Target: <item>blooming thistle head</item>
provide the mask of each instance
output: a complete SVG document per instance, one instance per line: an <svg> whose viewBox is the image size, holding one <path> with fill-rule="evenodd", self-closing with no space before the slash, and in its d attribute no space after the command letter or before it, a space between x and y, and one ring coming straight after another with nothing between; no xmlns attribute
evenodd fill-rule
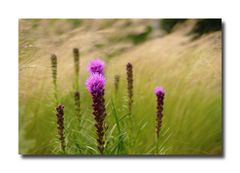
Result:
<svg viewBox="0 0 240 173"><path fill-rule="evenodd" d="M102 74L94 73L87 79L86 84L86 86L88 90L91 94L98 94L103 92L104 91L105 83L105 79L103 75Z"/></svg>
<svg viewBox="0 0 240 173"><path fill-rule="evenodd" d="M96 73L104 75L104 68L105 64L104 61L103 61L99 59L94 59L96 60L93 60L89 63L88 68L89 73L92 74Z"/></svg>
<svg viewBox="0 0 240 173"><path fill-rule="evenodd" d="M164 96L165 95L165 91L163 87L159 86L157 87L156 87L154 91L157 97L158 96Z"/></svg>

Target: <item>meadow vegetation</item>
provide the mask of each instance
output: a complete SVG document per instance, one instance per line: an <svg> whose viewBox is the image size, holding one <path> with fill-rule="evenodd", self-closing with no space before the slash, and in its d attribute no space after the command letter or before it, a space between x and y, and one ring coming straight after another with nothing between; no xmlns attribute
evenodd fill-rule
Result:
<svg viewBox="0 0 240 173"><path fill-rule="evenodd" d="M109 155L214 155L221 155L223 151L222 126L222 78L221 31L203 34L193 41L189 33L197 21L189 20L184 22L167 35L159 37L154 35L157 31L152 28L147 30L152 24L152 20L127 20L83 20L79 21L69 20L19 20L19 137L19 153L26 155L44 154L49 155L67 154L92 155L100 154L96 141L96 133L92 111L92 98L85 85L87 79L89 75L87 68L90 61L96 58L101 58L105 63L105 75L106 83L104 96L105 100L106 114L104 128L105 135L104 154ZM163 86L166 92L164 97L163 116L159 138L156 138L156 125L157 99L153 89L157 86ZM56 109L57 104L64 104L64 152L61 148L61 142L58 135ZM128 84L126 66L130 62L133 67L133 99L130 117L129 113ZM50 57L53 52L57 57L57 76L56 80L57 90L53 84L52 73L52 66ZM76 79L76 56L73 52L73 48L79 48L79 75ZM76 90L80 93L79 97L80 103L76 102ZM140 34L142 39L137 38Z"/></svg>

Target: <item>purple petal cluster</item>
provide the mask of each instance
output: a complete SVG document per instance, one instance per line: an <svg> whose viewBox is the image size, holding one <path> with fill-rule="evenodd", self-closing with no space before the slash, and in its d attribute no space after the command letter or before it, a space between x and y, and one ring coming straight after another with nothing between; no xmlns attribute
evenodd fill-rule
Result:
<svg viewBox="0 0 240 173"><path fill-rule="evenodd" d="M88 90L91 94L100 93L102 93L104 91L105 83L105 79L103 75L101 74L95 73L90 76L89 77L86 82L86 86Z"/></svg>
<svg viewBox="0 0 240 173"><path fill-rule="evenodd" d="M104 75L104 70L105 64L102 60L98 59L94 59L96 60L93 60L89 63L88 68L89 73L92 74L96 73Z"/></svg>
<svg viewBox="0 0 240 173"><path fill-rule="evenodd" d="M155 93L157 96L161 96L165 94L165 91L163 87L159 86L155 88Z"/></svg>

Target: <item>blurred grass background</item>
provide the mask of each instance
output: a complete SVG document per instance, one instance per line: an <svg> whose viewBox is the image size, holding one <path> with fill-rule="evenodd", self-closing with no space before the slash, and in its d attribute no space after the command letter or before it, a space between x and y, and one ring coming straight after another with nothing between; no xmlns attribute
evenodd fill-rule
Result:
<svg viewBox="0 0 240 173"><path fill-rule="evenodd" d="M155 154L155 131L156 99L153 91L156 85L162 85L166 90L163 124L161 131L159 154L188 155L222 155L222 123L221 52L222 48L221 41L221 28L211 30L205 28L211 24L199 20L190 20L170 21L169 28L167 19L163 20L142 20L138 19L102 20L56 19L47 20L35 19L20 19L19 24L19 154L61 154L57 137L56 121L51 74L50 54L55 53L58 57L58 84L61 103L65 105L65 121L67 150L67 154L99 154L96 148L94 123L91 111L91 98L84 85L87 75L87 65L90 60L99 57L106 62L106 78L107 82L105 99L107 109L106 126L106 147L105 154ZM80 51L80 82L81 104L81 122L77 121L74 112L73 85L74 81L74 67L72 51L76 46ZM130 120L127 114L127 94L125 65L129 62L133 63L134 88L133 123L129 124ZM120 75L120 84L118 94L114 90L114 75ZM215 24L221 20L207 21Z"/></svg>

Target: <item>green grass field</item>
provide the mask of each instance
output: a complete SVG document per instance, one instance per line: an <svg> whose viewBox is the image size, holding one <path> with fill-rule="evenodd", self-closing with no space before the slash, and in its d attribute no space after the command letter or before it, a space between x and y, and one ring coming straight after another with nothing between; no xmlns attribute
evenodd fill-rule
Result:
<svg viewBox="0 0 240 173"><path fill-rule="evenodd" d="M105 138L106 142L104 154L110 155L222 155L223 150L222 127L222 81L221 76L222 72L221 65L221 32L216 32L202 36L199 40L192 41L184 32L182 28L164 37L150 38L141 44L137 45L122 39L123 35L134 30L139 30L139 26L148 25L148 21L131 23L128 30L124 21L110 21L101 23L81 22L70 24L66 21L49 21L21 20L19 34L19 119L19 153L25 155L47 154L94 155L98 154L93 115L92 117L91 96L84 85L88 76L87 65L92 58L99 57L106 62L106 82L105 97L107 113L106 120ZM55 105L52 84L50 54L55 52L59 59L58 68L58 94L61 102L65 107L64 123L65 127L66 149L65 154L61 150L57 132ZM73 93L74 75L74 64L71 50L75 47L80 47L80 74L79 81L81 100L81 117L79 122L75 114ZM155 128L156 110L156 97L154 93L154 88L159 85L164 87L166 91L163 115L163 125L161 129L158 150L156 146ZM126 65L129 61L133 64L134 92L133 112L131 117L128 116L127 103L127 94ZM114 75L120 75L119 89L116 94L114 87ZM60 31L54 31L62 23L65 27ZM89 26L95 25L100 26L96 29L89 30ZM45 31L46 25L49 32Z"/></svg>

